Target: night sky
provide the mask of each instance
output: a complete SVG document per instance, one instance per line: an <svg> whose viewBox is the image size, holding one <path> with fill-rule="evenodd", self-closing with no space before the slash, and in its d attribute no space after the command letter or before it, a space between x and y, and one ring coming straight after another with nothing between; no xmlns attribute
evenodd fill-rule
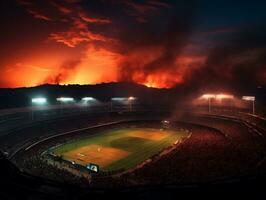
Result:
<svg viewBox="0 0 266 200"><path fill-rule="evenodd" d="M253 0L248 1L206 0L181 0L177 1L165 0L10 0L0 0L1 26L0 71L1 75L0 87L15 87L34 86L47 83L56 84L91 84L118 81L131 81L152 87L167 88L178 86L193 87L206 87L212 85L219 88L228 87L240 88L245 87L266 87L266 1Z"/></svg>

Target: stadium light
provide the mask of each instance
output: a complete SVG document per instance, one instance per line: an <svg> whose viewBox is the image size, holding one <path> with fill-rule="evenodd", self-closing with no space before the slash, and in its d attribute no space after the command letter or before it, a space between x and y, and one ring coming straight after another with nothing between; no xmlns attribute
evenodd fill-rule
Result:
<svg viewBox="0 0 266 200"><path fill-rule="evenodd" d="M74 98L70 97L62 97L55 99L60 102L73 102L74 100Z"/></svg>
<svg viewBox="0 0 266 200"><path fill-rule="evenodd" d="M255 96L242 96L242 99L246 101L252 101L252 112L254 116L255 113Z"/></svg>
<svg viewBox="0 0 266 200"><path fill-rule="evenodd" d="M136 101L136 97L131 96L129 97L115 97L111 98L110 104L111 110L112 112L113 103L112 105L113 100L114 102L118 102L125 105L129 105L129 110L132 111L132 103L135 99Z"/></svg>
<svg viewBox="0 0 266 200"><path fill-rule="evenodd" d="M59 103L60 101L60 115L64 114L63 113L63 109L62 105L65 104L72 102L74 102L74 98L70 97L60 97L56 99Z"/></svg>
<svg viewBox="0 0 266 200"><path fill-rule="evenodd" d="M111 98L111 101L125 101L129 98L121 97L115 97Z"/></svg>
<svg viewBox="0 0 266 200"><path fill-rule="evenodd" d="M198 99L203 99L208 100L208 111L210 114L211 110L211 99L215 99L216 95L214 94L204 94Z"/></svg>
<svg viewBox="0 0 266 200"><path fill-rule="evenodd" d="M199 97L199 99L203 99L208 100L208 111L211 112L211 99L217 100L221 100L220 101L224 99L234 99L234 96L233 95L223 94L203 94L203 95Z"/></svg>
<svg viewBox="0 0 266 200"><path fill-rule="evenodd" d="M85 101L85 102L89 101L93 101L96 100L92 97L85 97L81 99L83 100L81 101Z"/></svg>
<svg viewBox="0 0 266 200"><path fill-rule="evenodd" d="M234 99L234 96L233 95L223 94L206 94L202 95L199 99L207 99L205 100L210 99L215 99L219 100L226 99Z"/></svg>
<svg viewBox="0 0 266 200"><path fill-rule="evenodd" d="M95 101L95 98L91 97L83 97L82 99L82 103L86 105L86 109L87 111L89 107L87 106L89 106L89 102L91 102Z"/></svg>
<svg viewBox="0 0 266 200"><path fill-rule="evenodd" d="M137 98L131 96L127 99L131 101L136 99Z"/></svg>
<svg viewBox="0 0 266 200"><path fill-rule="evenodd" d="M215 98L215 95L213 94L206 94L202 95L199 99L204 99L209 100L207 99Z"/></svg>
<svg viewBox="0 0 266 200"><path fill-rule="evenodd" d="M47 99L42 97L35 97L37 98L32 98L31 100L32 104L42 106L40 105L45 105L47 103ZM31 109L31 118L33 121L35 117L34 116L34 109Z"/></svg>
<svg viewBox="0 0 266 200"><path fill-rule="evenodd" d="M129 98L128 96L129 105L130 113L132 110L132 100L133 102L136 98L131 96Z"/></svg>
<svg viewBox="0 0 266 200"><path fill-rule="evenodd" d="M124 97L112 97L110 101L110 110L112 113L113 109L113 101L116 102L124 103L124 102L128 100L128 98Z"/></svg>
<svg viewBox="0 0 266 200"><path fill-rule="evenodd" d="M42 97L37 97L39 98L32 98L32 100L31 100L33 104L42 105L47 103L47 99Z"/></svg>
<svg viewBox="0 0 266 200"><path fill-rule="evenodd" d="M248 101L255 101L255 96L243 96L242 99Z"/></svg>
<svg viewBox="0 0 266 200"><path fill-rule="evenodd" d="M215 99L221 100L224 99L234 99L234 96L233 95L223 94L217 94L216 96L215 94Z"/></svg>

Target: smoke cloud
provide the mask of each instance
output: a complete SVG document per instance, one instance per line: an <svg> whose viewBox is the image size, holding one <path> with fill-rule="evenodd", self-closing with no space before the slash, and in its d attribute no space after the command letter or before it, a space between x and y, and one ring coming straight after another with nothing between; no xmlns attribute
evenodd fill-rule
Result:
<svg viewBox="0 0 266 200"><path fill-rule="evenodd" d="M8 85L11 81L15 85L31 86L41 83L49 83L62 84L66 83L81 84L91 84L103 82L122 81L136 82L151 87L166 88L177 87L183 92L187 91L192 93L201 90L245 90L253 88L266 86L266 24L261 20L243 27L243 19L249 18L246 12L236 17L242 19L242 25L233 26L229 19L235 17L236 13L231 13L230 17L220 16L222 23L213 16L213 9L210 13L206 13L206 2L195 0L120 0L60 1L52 0L48 1L18 0L18 4L12 3L6 8L17 9L19 16L13 19L24 19L19 26L27 31L20 35L33 35L27 38L13 36L17 27L11 28L9 21L10 9L3 13L6 21L4 30L10 29L2 41L4 47L0 65L5 66L0 69L6 78L0 85ZM48 67L49 71L43 72L39 70L19 67L15 63L25 63L31 66ZM24 73L33 77L30 82L25 77L16 75ZM239 8L246 5L233 5ZM21 45L19 52L17 45ZM46 56L47 52L53 52ZM220 2L223 6L227 4ZM255 11L259 11L258 6ZM15 25L17 20L13 20ZM21 51L21 56L17 55Z"/></svg>
<svg viewBox="0 0 266 200"><path fill-rule="evenodd" d="M176 64L179 57L188 43L188 41L190 34L193 30L194 16L196 12L196 1L180 1L175 4L171 4L171 8L167 7L164 7L165 14L162 11L161 15L156 16L151 19L148 24L144 23L131 27L126 27L120 36L123 46L122 48L125 53L123 61L119 64L119 80L126 81L132 81L142 83L153 86L155 84L166 86L173 86L174 84L182 82L182 75L180 71L180 66Z"/></svg>
<svg viewBox="0 0 266 200"><path fill-rule="evenodd" d="M209 51L205 64L196 70L191 71L190 75L187 77L186 84L189 87L213 88L213 89L220 88L235 88L235 90L241 90L266 85L266 39L264 36L266 33L266 26L261 26L257 27L252 27L232 33L229 37L222 41Z"/></svg>
<svg viewBox="0 0 266 200"><path fill-rule="evenodd" d="M47 77L44 83L57 84L61 84L65 82L67 80L74 75L77 70L77 66L79 65L80 61L80 59L75 59L71 60L67 60L62 63L59 68L57 73L54 75Z"/></svg>

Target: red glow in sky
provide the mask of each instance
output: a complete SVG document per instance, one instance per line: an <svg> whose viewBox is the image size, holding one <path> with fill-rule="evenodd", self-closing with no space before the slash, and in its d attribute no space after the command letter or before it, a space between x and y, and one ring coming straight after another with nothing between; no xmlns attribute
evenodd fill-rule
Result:
<svg viewBox="0 0 266 200"><path fill-rule="evenodd" d="M23 44L10 44L7 56L1 64L1 69L2 79L0 83L1 87L25 87L48 83L53 84L92 84L104 82L123 81L133 81L137 83L143 84L149 87L168 88L184 81L184 77L186 72L185 68L192 62L195 57L187 55L180 59L171 70L168 69L164 70L162 65L155 70L149 72L144 70L145 66L159 59L163 52L162 45L151 45L147 48L143 46L131 48L127 47L127 43L123 41L113 33L113 27L117 28L117 22L111 17L93 13L81 7L78 1L60 3L53 1L38 4L33 1L19 0L15 5L22 16L23 20L19 21L25 30ZM134 18L136 24L140 24L147 23L147 20L159 10L167 10L171 8L171 5L167 3L152 3L138 4L131 1L117 2L117 4L127 11L125 15ZM133 71L125 77L121 75L121 68L123 68L124 74L129 67ZM21 33L16 33L14 37L19 38ZM97 31L102 28L105 31Z"/></svg>
<svg viewBox="0 0 266 200"><path fill-rule="evenodd" d="M221 38L231 34L238 34L239 30L235 28L223 26L206 30L195 30L191 27L195 20L193 3L174 3L170 1L148 0L141 2L130 0L105 1L91 0L90 3L82 0L46 1L20 0L11 0L3 3L4 9L0 16L3 20L1 40L2 47L0 51L0 87L28 87L47 83L52 84L93 84L105 82L128 81L144 84L149 87L168 88L183 84L189 84L193 85L204 84L212 82L242 85L247 78L255 85L265 85L266 75L263 57L265 48L256 44L265 44L257 42L257 31L245 38L231 41L224 44L219 42ZM245 45L253 42L255 45Z"/></svg>

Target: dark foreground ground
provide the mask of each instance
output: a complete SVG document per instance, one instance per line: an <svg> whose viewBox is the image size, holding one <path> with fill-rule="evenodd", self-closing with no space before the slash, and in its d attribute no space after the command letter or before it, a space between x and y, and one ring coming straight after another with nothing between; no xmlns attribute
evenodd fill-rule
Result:
<svg viewBox="0 0 266 200"><path fill-rule="evenodd" d="M212 199L231 199L235 198L238 199L242 198L257 199L261 199L265 194L265 177L261 177L255 179L227 182L216 184L208 183L200 185L191 186L181 185L182 186L174 185L140 187L135 187L128 189L97 189L99 190L82 189L72 185L51 183L45 180L36 177L32 177L21 174L14 168L10 164L7 160L1 159L1 190L0 199L51 199L49 200L57 199L193 199L197 198Z"/></svg>

